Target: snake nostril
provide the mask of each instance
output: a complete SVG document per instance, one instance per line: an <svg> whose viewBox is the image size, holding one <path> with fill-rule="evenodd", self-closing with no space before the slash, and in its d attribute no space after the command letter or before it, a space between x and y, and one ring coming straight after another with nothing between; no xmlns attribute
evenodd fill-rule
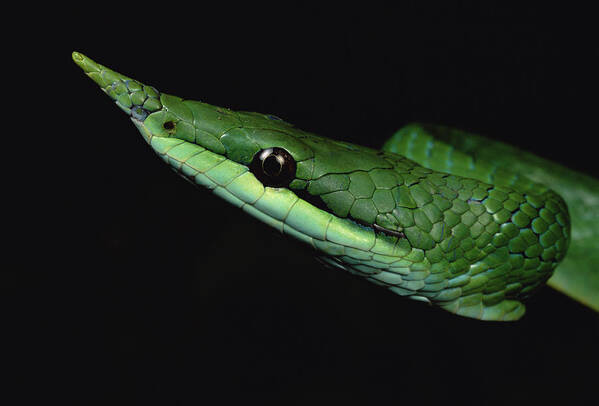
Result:
<svg viewBox="0 0 599 406"><path fill-rule="evenodd" d="M171 130L174 129L175 125L173 121L168 121L163 124L163 128L167 130Z"/></svg>

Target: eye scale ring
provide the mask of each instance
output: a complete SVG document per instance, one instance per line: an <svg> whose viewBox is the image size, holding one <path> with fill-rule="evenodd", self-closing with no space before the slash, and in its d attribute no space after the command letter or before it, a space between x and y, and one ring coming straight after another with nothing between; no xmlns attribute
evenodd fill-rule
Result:
<svg viewBox="0 0 599 406"><path fill-rule="evenodd" d="M295 178L296 170L296 162L289 152L282 148L276 147L259 150L255 155L249 166L250 170L258 180L262 182L264 186L273 187L287 187L291 181Z"/></svg>

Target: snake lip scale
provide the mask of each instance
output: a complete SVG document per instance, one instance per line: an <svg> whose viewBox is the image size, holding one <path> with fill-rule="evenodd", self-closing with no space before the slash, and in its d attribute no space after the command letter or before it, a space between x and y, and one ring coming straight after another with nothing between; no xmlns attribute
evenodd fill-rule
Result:
<svg viewBox="0 0 599 406"><path fill-rule="evenodd" d="M399 130L378 150L322 137L302 130L271 114L236 111L169 95L105 67L74 51L72 60L126 113L155 153L180 175L193 184L205 188L277 230L313 247L316 255L326 266L342 269L405 297L426 302L458 315L485 320L518 320L525 312L524 300L544 285L564 258L571 241L571 215L563 197L536 179L501 161L503 155L478 153L491 145L500 148L501 144L470 134L440 126L410 124ZM473 143L481 146L476 151L471 148Z"/></svg>

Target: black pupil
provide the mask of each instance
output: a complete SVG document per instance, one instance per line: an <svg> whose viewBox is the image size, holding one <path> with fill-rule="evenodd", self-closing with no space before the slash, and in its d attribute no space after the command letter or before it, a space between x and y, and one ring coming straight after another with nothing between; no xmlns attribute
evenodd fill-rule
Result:
<svg viewBox="0 0 599 406"><path fill-rule="evenodd" d="M274 177L279 175L281 171L282 167L282 158L280 158L273 153L264 159L262 166L265 173L269 176Z"/></svg>

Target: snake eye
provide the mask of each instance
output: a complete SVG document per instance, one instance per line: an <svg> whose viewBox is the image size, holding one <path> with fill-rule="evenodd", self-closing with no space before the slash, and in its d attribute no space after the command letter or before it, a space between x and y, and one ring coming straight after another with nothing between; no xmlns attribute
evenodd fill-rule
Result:
<svg viewBox="0 0 599 406"><path fill-rule="evenodd" d="M281 148L275 147L261 150L255 154L249 167L251 172L266 186L275 187L286 187L295 178L296 168L296 162L289 152Z"/></svg>

